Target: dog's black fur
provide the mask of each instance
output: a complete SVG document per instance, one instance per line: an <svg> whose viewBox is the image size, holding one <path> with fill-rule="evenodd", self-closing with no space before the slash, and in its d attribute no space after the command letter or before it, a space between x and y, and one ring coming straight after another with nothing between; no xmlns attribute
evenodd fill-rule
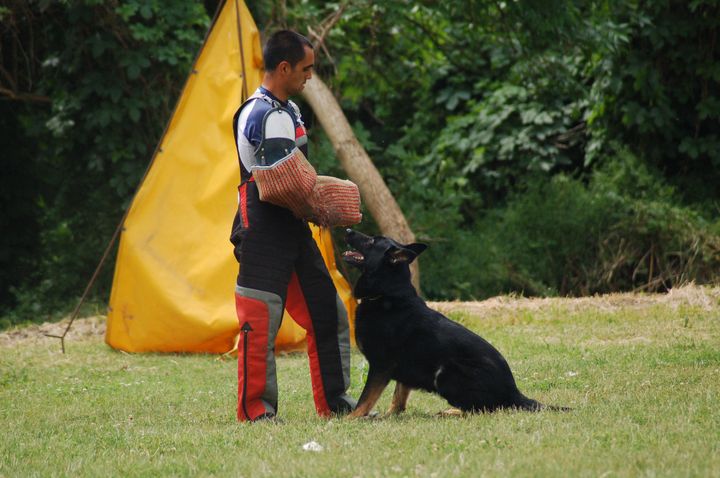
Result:
<svg viewBox="0 0 720 478"><path fill-rule="evenodd" d="M525 396L518 390L508 363L494 347L481 337L429 307L417 294L411 283L409 265L427 246L420 244L403 245L383 236L372 237L347 229L346 241L354 249L344 253L343 260L361 270L361 275L354 288L355 296L362 300L356 311L355 333L357 344L369 363L369 374L357 408L350 416L364 416L368 414L392 378L397 384L390 412L398 413L404 410L410 390L420 389L439 394L453 406L465 412L492 411L502 408L515 408L535 411L546 407L542 404Z"/></svg>

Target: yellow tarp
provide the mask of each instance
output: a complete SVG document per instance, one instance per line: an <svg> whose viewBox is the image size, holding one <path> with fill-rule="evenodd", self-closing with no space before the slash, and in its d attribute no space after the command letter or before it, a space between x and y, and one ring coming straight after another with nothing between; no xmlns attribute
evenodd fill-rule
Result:
<svg viewBox="0 0 720 478"><path fill-rule="evenodd" d="M132 352L157 351L223 353L232 350L239 329L234 307L234 287L238 269L229 240L230 229L237 205L238 164L232 129L232 117L247 93L251 94L261 82L262 55L258 30L243 1L229 0L224 4L208 36L185 87L153 163L130 208L121 237L108 313L106 341L111 347ZM354 317L355 304L348 285L335 266L332 243L329 232L313 229L314 235L350 316ZM286 313L277 340L278 350L303 348L305 332Z"/></svg>

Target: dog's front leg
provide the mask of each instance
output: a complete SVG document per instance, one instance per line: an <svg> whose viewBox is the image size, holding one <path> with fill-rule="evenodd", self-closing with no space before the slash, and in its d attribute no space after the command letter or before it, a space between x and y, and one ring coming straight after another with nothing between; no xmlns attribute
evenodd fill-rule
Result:
<svg viewBox="0 0 720 478"><path fill-rule="evenodd" d="M378 372L371 366L369 370L367 379L364 387L354 411L347 416L351 418L363 417L368 415L377 402L390 380L390 375L387 373Z"/></svg>
<svg viewBox="0 0 720 478"><path fill-rule="evenodd" d="M388 411L388 414L398 414L405 411L409 395L412 389L404 384L397 381L391 405Z"/></svg>

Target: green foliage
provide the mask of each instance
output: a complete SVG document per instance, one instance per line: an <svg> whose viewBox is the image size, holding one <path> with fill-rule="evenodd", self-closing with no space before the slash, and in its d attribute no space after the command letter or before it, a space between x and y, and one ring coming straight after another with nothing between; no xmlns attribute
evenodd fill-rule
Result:
<svg viewBox="0 0 720 478"><path fill-rule="evenodd" d="M21 112L25 110L21 105L0 101L0 151L3 151L3 164L4 172L0 176L0 228L3 232L0 243L0 304L12 303L11 287L17 283L17 278L27 276L33 272L33 263L29 256L37 249L39 241L39 225L35 213L35 200L45 184L39 168L32 166L33 146L29 144L16 144L15 139L23 136L23 127L18 117Z"/></svg>
<svg viewBox="0 0 720 478"><path fill-rule="evenodd" d="M319 68L341 94L345 111L371 137L369 142L380 147L370 154L400 202L418 236L434 244L423 260L424 291L431 297L485 297L497 293L520 290L532 294L582 294L630 289L663 290L689 280L716 281L717 249L718 183L712 159L715 129L720 131L711 109L717 85L711 80L717 51L712 40L718 17L715 2L681 3L558 2L510 4L459 1L408 8L401 2L352 3L325 40L332 56L320 56ZM337 7L316 8L304 16L302 4L291 10L290 25L318 24ZM705 160L686 145L704 141ZM694 31L689 28L698 12L703 14Z"/></svg>
<svg viewBox="0 0 720 478"><path fill-rule="evenodd" d="M577 164L582 156L582 133L583 125L580 121L580 109L577 103L557 95L551 98L541 99L537 93L525 87L506 83L499 86L491 87L481 84L477 89L490 91L482 100L470 101L467 114L449 118L447 126L442 130L425 162L429 167L425 173L438 181L450 181L462 187L483 192L478 195L485 200L485 204L492 204L494 198L501 198L507 193L518 178L539 172L554 172Z"/></svg>
<svg viewBox="0 0 720 478"><path fill-rule="evenodd" d="M202 5L188 2L132 0L118 4L87 0L80 2L35 3L17 8L4 35L11 39L29 36L32 42L27 68L36 75L26 81L50 103L18 109L14 118L22 127L15 138L8 138L12 130L0 132L3 141L14 141L7 151L11 157L25 158L25 162L15 164L17 174L35 176L40 184L32 189L31 208L22 214L39 232L29 244L24 257L6 257L9 267L16 270L22 262L25 274L3 283L3 294L12 285L14 301L4 294L0 310L21 301L19 310L52 309L73 301L82 291L135 190L162 132L208 25L208 19ZM99 291L106 292L113 268L111 263L106 268ZM5 239L1 248L5 254L13 249L12 241Z"/></svg>
<svg viewBox="0 0 720 478"><path fill-rule="evenodd" d="M658 291L685 281L716 282L720 178L720 74L717 43L720 3L714 0L646 2L574 1L565 0L510 2L463 0L409 3L404 0L335 2L305 1L247 3L263 31L292 27L318 41L316 68L335 91L352 126L401 205L418 237L434 244L423 257L425 292L432 297L482 297L511 290L535 294L579 294L639 288ZM85 285L149 161L207 27L208 15L198 2L164 0L111 2L83 0L76 2L12 2L0 8L1 73L0 105L0 142L9 174L2 176L0 223L8 231L0 241L0 315L17 319L71 304ZM330 144L314 126L312 160L324 173L341 175ZM112 268L107 265L97 292L107 293ZM367 213L364 230L378 232ZM313 114L304 106L310 126Z"/></svg>
<svg viewBox="0 0 720 478"><path fill-rule="evenodd" d="M202 38L202 33L207 26L207 19L201 6L171 2L173 9L162 2L126 2L114 8L89 1L65 6L55 6L56 10L44 14L64 17L65 28L58 28L58 22L46 22L45 33L50 38L48 50L44 52L47 71L42 87L53 99L53 114L45 123L56 140L52 146L60 153L82 154L78 172L106 172L111 191L118 197L126 197L134 190L171 110L176 96ZM157 94L164 89L170 89L166 94Z"/></svg>
<svg viewBox="0 0 720 478"><path fill-rule="evenodd" d="M433 247L425 255L423 283L428 296L446 298L482 298L518 290L528 295L584 295L626 290L663 291L693 281L700 283L717 283L720 279L720 221L709 223L692 209L675 205L678 194L656 174L630 154L624 153L606 167L596 172L589 185L560 174L548 182L541 179L533 181L523 190L514 194L504 208L491 211L473 228L458 228L432 239Z"/></svg>
<svg viewBox="0 0 720 478"><path fill-rule="evenodd" d="M596 104L590 117L594 133L625 144L662 172L679 190L681 196L687 200L702 203L717 200L720 195L720 56L717 40L720 23L720 3L714 0L696 1L632 2L621 8L617 16L622 23L628 39L615 53L605 58L597 74Z"/></svg>

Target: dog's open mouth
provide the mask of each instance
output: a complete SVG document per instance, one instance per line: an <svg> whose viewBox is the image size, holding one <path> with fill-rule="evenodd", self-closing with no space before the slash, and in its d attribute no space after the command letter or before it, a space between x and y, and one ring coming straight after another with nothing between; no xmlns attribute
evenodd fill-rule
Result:
<svg viewBox="0 0 720 478"><path fill-rule="evenodd" d="M343 260L349 263L354 264L362 264L364 261L364 256L358 251L349 250L342 253Z"/></svg>

